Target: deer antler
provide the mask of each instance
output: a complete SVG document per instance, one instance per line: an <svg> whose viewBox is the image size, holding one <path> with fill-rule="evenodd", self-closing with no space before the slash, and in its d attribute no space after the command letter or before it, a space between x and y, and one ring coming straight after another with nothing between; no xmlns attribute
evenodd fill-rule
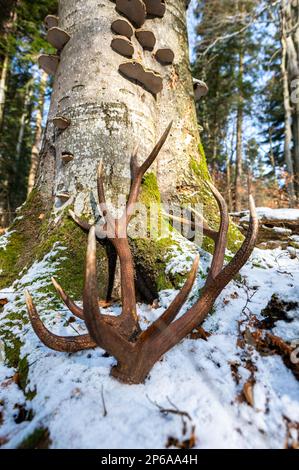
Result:
<svg viewBox="0 0 299 470"><path fill-rule="evenodd" d="M89 334L76 337L59 337L50 332L43 324L37 313L30 294L26 292L26 301L30 319L35 332L48 347L60 351L74 352L83 349L99 346L117 359L117 364L111 371L113 376L126 383L139 383L143 382L153 366L164 354L187 335L204 320L218 296L224 288L233 278L248 259L253 249L257 237L258 223L253 200L250 196L250 210L251 216L249 229L244 243L233 259L224 267L224 258L227 241L229 218L226 204L222 196L212 184L208 184L218 204L221 217L219 231L216 233L205 224L206 232L210 231L215 243L214 255L208 276L200 298L184 315L176 319L191 290L195 280L200 257L195 258L192 269L184 285L166 311L145 331L141 332L136 311L133 261L127 236L127 227L133 214L134 205L138 198L143 176L158 155L171 129L170 124L146 161L139 167L137 163L137 149L133 155L131 161L132 182L126 208L120 219L115 219L107 208L103 180L103 165L99 164L97 184L99 200L105 222L104 226L120 260L121 280L122 314L117 317L102 314L99 308L97 283L96 246L97 228L81 221L73 213L73 218L85 230L89 230L86 259L85 278L83 297L83 309L79 308L67 295L55 279L51 279L59 295L72 313L85 321Z"/></svg>

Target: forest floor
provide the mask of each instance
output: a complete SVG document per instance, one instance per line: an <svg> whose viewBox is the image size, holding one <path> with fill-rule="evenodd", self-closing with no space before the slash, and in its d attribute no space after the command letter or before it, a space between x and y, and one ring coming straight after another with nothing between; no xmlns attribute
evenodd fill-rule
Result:
<svg viewBox="0 0 299 470"><path fill-rule="evenodd" d="M100 348L70 355L51 351L41 344L28 323L23 326L9 314L17 310L26 316L23 295L24 287L29 287L44 321L53 332L66 335L86 331L81 320L70 321L69 313L59 306L49 311L49 297L44 291L56 269L54 258L58 250L63 256L63 246L56 245L42 262L36 263L9 289L2 293L8 301L0 314L0 325L8 325L21 340L21 357L26 358L29 369L25 391L20 388L16 370L6 366L4 354L0 347L0 418L0 444L1 448L34 447L67 448L154 448L177 447L214 448L297 448L299 437L299 385L298 381L299 343L299 251L294 248L267 250L256 249L238 279L231 283L217 300L214 310L203 324L204 330L183 341L167 354L153 369L145 384L129 386L119 383L108 375L114 359L106 355ZM145 305L137 305L142 328L159 316L174 297L176 291L165 291L160 293L160 307L155 309ZM183 252L175 253L168 270L183 272L190 268L197 248L189 242L184 242ZM196 300L198 290L203 284L211 256L200 249L201 261L196 284L185 308ZM115 306L104 313L118 314L121 307ZM9 237L9 233L2 241L2 248ZM290 343L295 351L291 354Z"/></svg>

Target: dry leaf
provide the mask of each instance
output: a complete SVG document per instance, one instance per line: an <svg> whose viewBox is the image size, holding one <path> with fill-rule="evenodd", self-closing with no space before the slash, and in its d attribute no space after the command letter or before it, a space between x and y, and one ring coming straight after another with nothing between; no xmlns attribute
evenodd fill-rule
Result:
<svg viewBox="0 0 299 470"><path fill-rule="evenodd" d="M250 406L254 407L254 403L253 388L253 384L251 380L250 380L246 382L243 388L243 393L245 398L247 402Z"/></svg>

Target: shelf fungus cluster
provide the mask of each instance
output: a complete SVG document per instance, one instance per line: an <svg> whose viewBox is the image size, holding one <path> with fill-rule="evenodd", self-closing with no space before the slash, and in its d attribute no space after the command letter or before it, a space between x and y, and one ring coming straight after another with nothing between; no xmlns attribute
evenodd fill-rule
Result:
<svg viewBox="0 0 299 470"><path fill-rule="evenodd" d="M208 85L207 87L206 83L201 80L200 80L193 78L193 86L195 98L196 101L199 101L202 97L206 96L209 90Z"/></svg>
<svg viewBox="0 0 299 470"><path fill-rule="evenodd" d="M63 116L55 116L52 121L55 127L61 130L65 130L70 124L70 120L67 118Z"/></svg>
<svg viewBox="0 0 299 470"><path fill-rule="evenodd" d="M133 81L142 86L148 91L155 95L163 90L163 80L161 74L153 70L145 68L140 61L134 60L134 46L132 40L134 35L144 51L154 51L157 42L154 32L144 26L147 19L158 18L163 18L166 11L165 0L112 0L116 5L116 11L123 16L113 21L111 28L115 36L110 43L113 50L122 56L131 59L129 62L123 63L119 66L119 72L127 79ZM158 48L153 54L153 58L163 66L171 65L174 60L174 52L169 48Z"/></svg>
<svg viewBox="0 0 299 470"><path fill-rule="evenodd" d="M39 66L49 75L55 75L60 61L60 54L63 49L70 39L70 35L65 31L59 27L59 18L53 15L49 15L45 18L44 22L47 29L47 33L46 38L49 43L57 50L57 54L41 54L38 59ZM54 127L60 130L64 130L70 126L70 120L64 116L58 115L52 119Z"/></svg>
<svg viewBox="0 0 299 470"><path fill-rule="evenodd" d="M119 68L120 73L127 78L142 84L146 90L150 92L155 95L162 91L163 85L162 79L161 75L149 69L144 68L139 62L132 60L127 62L120 65Z"/></svg>
<svg viewBox="0 0 299 470"><path fill-rule="evenodd" d="M71 197L69 193L67 191L64 191L56 193L56 197L60 200L61 204L65 204L70 198Z"/></svg>
<svg viewBox="0 0 299 470"><path fill-rule="evenodd" d="M52 15L48 15L44 20L47 30L46 40L57 50L57 54L41 54L38 59L39 66L49 75L55 75L59 64L60 58L60 54L63 49L70 39L70 35L65 31L58 26L59 22L59 17Z"/></svg>
<svg viewBox="0 0 299 470"><path fill-rule="evenodd" d="M66 164L70 162L74 159L74 155L72 153L68 152L62 152L61 158L64 163Z"/></svg>

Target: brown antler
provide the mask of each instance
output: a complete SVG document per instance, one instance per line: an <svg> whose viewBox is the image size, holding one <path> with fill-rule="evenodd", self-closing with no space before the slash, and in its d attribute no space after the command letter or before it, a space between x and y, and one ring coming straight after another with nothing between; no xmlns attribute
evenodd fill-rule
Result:
<svg viewBox="0 0 299 470"><path fill-rule="evenodd" d="M139 167L137 163L137 149L133 154L131 162L132 181L126 209L120 219L115 219L108 210L105 198L102 163L99 165L97 186L99 199L105 223L101 230L105 230L120 260L121 280L122 314L117 317L102 314L99 309L96 263L96 238L100 230L83 222L73 214L73 218L85 230L89 229L83 298L83 309L79 308L67 295L54 278L53 284L61 298L73 314L80 318L84 318L89 334L76 337L59 337L53 334L44 326L37 313L29 293L26 293L26 300L31 322L36 333L48 347L61 351L73 352L83 349L99 346L117 359L117 364L112 370L112 375L125 383L139 383L143 382L153 366L164 354L187 335L204 320L218 296L224 288L233 278L248 259L254 246L257 235L258 225L253 198L250 196L250 210L251 216L249 229L243 245L227 266L223 267L229 220L226 203L215 187L209 183L208 184L218 203L221 217L219 231L216 233L205 224L206 232L210 231L215 242L215 248L210 270L200 298L187 312L178 319L176 318L187 298L195 281L199 259L197 255L190 273L183 287L163 315L159 318L146 330L141 333L136 310L133 261L127 236L127 226L133 214L134 205L138 198L143 176L158 155L171 129L171 123L146 161Z"/></svg>

